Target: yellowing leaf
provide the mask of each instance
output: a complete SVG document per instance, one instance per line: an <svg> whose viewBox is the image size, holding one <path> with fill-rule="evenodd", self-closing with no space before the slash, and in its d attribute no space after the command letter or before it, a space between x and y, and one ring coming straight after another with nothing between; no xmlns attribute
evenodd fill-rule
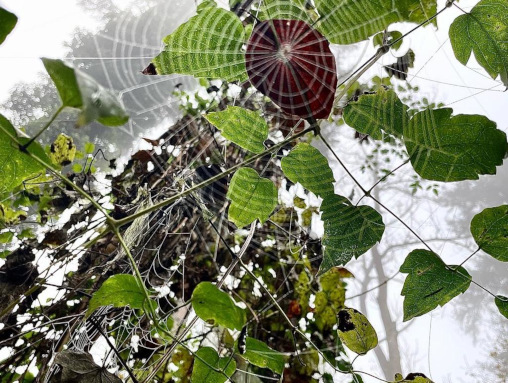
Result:
<svg viewBox="0 0 508 383"><path fill-rule="evenodd" d="M53 143L50 149L49 157L53 163L64 166L70 164L74 159L76 152L76 147L74 144L72 137L66 135L61 133Z"/></svg>
<svg viewBox="0 0 508 383"><path fill-rule="evenodd" d="M370 350L377 346L378 342L376 331L365 316L353 308L344 308L338 312L338 335L344 345L356 353L361 355L365 354Z"/></svg>

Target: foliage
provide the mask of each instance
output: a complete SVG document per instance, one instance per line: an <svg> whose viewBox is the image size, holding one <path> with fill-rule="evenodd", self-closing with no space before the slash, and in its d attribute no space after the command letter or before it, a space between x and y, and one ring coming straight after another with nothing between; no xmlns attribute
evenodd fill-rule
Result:
<svg viewBox="0 0 508 383"><path fill-rule="evenodd" d="M232 1L230 12L207 0L198 5L197 13L164 39L165 48L142 73L147 75L186 74L198 77L210 98L182 92L184 115L160 137L143 139L153 148L135 153L122 171L106 175L111 188L103 193L94 187L93 165L74 163L70 172L59 169L96 150L92 143L75 145L72 137L61 133L46 152L37 141L64 108L78 108L77 127L96 121L109 127L125 124L130 118L118 96L85 73L58 60L42 59L58 93L62 106L31 140L21 135L5 117L0 116L1 229L0 240L8 245L0 275L0 289L9 292L0 306L5 344L18 350L3 363L10 368L5 382L21 379L15 367L35 362L49 382L120 380L95 362L82 344L93 345L97 336L104 336L121 368L145 381L225 382L251 374L287 382L314 382L317 375L325 381L332 379L322 365L361 383L360 371L355 371L343 346L362 356L379 345L376 330L360 311L346 306L346 279L353 275L343 267L383 241L385 216L393 215L428 248L410 251L399 271L407 275L401 292L404 297L404 322L429 312L467 291L473 279L463 266L447 265L418 235L377 197L375 188L398 170L387 170L371 189L365 189L328 142L320 127L350 125L362 139L376 140L375 154L406 160L422 179L444 182L478 179L480 175L495 174L507 153L506 134L484 115L452 115L454 110L429 103L413 104L399 95L389 78L373 80L374 86L358 84L363 68L338 87L335 59L328 43L349 44L372 38L381 48L364 66L372 65L391 48L398 49L405 34L385 31L393 22L437 23L436 1L304 1L270 0L259 6L259 20ZM504 2L482 1L468 14L457 17L449 33L458 60L466 65L472 51L488 73L506 83ZM471 232L480 249L501 261L506 261L506 205L479 212L471 223ZM32 304L48 282L33 263L40 249L57 268L77 259L77 270L64 275L64 297L47 306ZM73 332L58 343L41 330L23 331L18 316L47 319L58 328L60 316L68 316ZM357 200L334 193L343 186L336 182L329 160L316 147L318 142L324 144L363 194ZM395 376L395 382L432 382L420 372ZM29 215L40 228L41 242L29 228L17 229ZM496 294L494 303L506 318L506 297ZM316 219L324 223L322 238L310 232ZM395 64L386 69L390 75L404 80L410 64L396 77ZM49 218L56 220L67 215L60 229L45 225ZM282 198L288 184L295 193L290 202ZM0 43L12 28L2 22ZM0 8L0 19L9 21L13 17ZM229 142L217 142L216 127ZM18 349L17 337L32 346ZM231 81L240 83L233 96ZM246 331L253 326L257 330L251 338ZM169 362L178 370L169 376ZM210 79L224 80L218 88ZM414 191L422 180L415 175ZM36 186L23 185L33 178Z"/></svg>
<svg viewBox="0 0 508 383"><path fill-rule="evenodd" d="M447 265L434 253L427 250L414 250L407 257L400 269L401 272L409 274L406 279L401 294L405 296L404 305L404 322L416 316L422 315L432 310L439 305L442 306L459 294L465 292L468 288L471 282L471 276L463 267Z"/></svg>
<svg viewBox="0 0 508 383"><path fill-rule="evenodd" d="M465 66L469 60L472 53L474 53L476 59L492 78L499 76L505 85L508 86L508 31L506 27L508 23L508 5L506 1L486 0L481 0L470 12L460 16L454 21L450 28L450 38L456 58Z"/></svg>
<svg viewBox="0 0 508 383"><path fill-rule="evenodd" d="M194 290L191 298L193 307L197 316L206 321L210 321L214 324L224 326L230 329L240 330L245 325L246 319L245 310L238 307L228 294L219 290L218 288L209 282L201 282Z"/></svg>

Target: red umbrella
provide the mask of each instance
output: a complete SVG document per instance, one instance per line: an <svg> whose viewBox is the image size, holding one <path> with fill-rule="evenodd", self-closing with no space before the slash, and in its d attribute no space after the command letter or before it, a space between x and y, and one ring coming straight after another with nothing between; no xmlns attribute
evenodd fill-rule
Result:
<svg viewBox="0 0 508 383"><path fill-rule="evenodd" d="M247 44L246 55L246 66L250 81L258 90L267 96L285 112L305 119L312 118L327 118L332 110L337 81L335 59L329 48L329 42L319 32L303 21L293 20L268 20L257 23Z"/></svg>

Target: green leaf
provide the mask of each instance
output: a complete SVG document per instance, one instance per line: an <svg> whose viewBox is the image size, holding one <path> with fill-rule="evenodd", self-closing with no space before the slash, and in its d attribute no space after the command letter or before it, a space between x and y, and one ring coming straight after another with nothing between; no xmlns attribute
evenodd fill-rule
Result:
<svg viewBox="0 0 508 383"><path fill-rule="evenodd" d="M409 119L407 113L408 107L401 102L394 90L386 91L381 86L375 94L365 94L359 97L357 101L350 102L344 109L343 117L346 124L361 133L370 135L373 139L382 140L384 135L388 134L399 137L402 135L403 130Z"/></svg>
<svg viewBox="0 0 508 383"><path fill-rule="evenodd" d="M474 217L471 222L471 232L476 242L481 249L498 260L504 262L508 262L508 205L504 205L497 207L485 209Z"/></svg>
<svg viewBox="0 0 508 383"><path fill-rule="evenodd" d="M496 174L496 166L501 165L506 151L506 134L496 128L496 124L483 116L477 115L462 115L452 116L452 109L447 108L433 110L429 109L415 114L408 124L404 125L404 139L407 151L414 169L421 177L431 180L450 182L454 181L478 179L478 174Z"/></svg>
<svg viewBox="0 0 508 383"><path fill-rule="evenodd" d="M212 348L208 347L203 347L198 349L194 361L194 365L191 378L192 383L223 383L227 380L226 376L231 377L236 369L236 363L234 359L227 357L220 358L216 351ZM223 370L226 375L222 374L211 369L209 366Z"/></svg>
<svg viewBox="0 0 508 383"><path fill-rule="evenodd" d="M302 1L294 0L263 0L256 17L260 20L278 19L289 20L301 20L310 24L313 22L305 10Z"/></svg>
<svg viewBox="0 0 508 383"><path fill-rule="evenodd" d="M327 159L321 154L319 150L307 143L300 143L285 157L281 160L281 167L286 177L295 183L299 182L306 189L323 198L334 193L334 188L333 184L335 180Z"/></svg>
<svg viewBox="0 0 508 383"><path fill-rule="evenodd" d="M397 40L403 36L402 32L396 31L391 31L387 33L387 39L386 43L389 44L392 42ZM373 41L373 43L374 47L378 47L382 46L384 37L384 32L381 32L374 36ZM403 42L402 38L395 44L391 47L395 50L398 50L401 46Z"/></svg>
<svg viewBox="0 0 508 383"><path fill-rule="evenodd" d="M243 227L251 223L256 219L259 219L261 223L265 222L276 206L278 201L278 192L276 187L272 181L268 179L260 177L256 171L250 168L241 168L233 175L226 197L232 201L228 213L228 219L234 223L239 228Z"/></svg>
<svg viewBox="0 0 508 383"><path fill-rule="evenodd" d="M507 318L508 320L508 297L503 296L501 295L497 295L495 298L495 303L499 310L501 314Z"/></svg>
<svg viewBox="0 0 508 383"><path fill-rule="evenodd" d="M380 214L374 209L368 206L354 206L344 197L336 195L331 195L324 199L320 209L323 213L321 218L324 222L324 232L322 243L325 248L322 262L318 274L322 274L335 266L344 265L354 257L358 257L366 252L374 245L381 240L385 227Z"/></svg>
<svg viewBox="0 0 508 383"><path fill-rule="evenodd" d="M9 243L11 242L14 237L14 233L10 231L8 231L6 232L0 233L0 243L4 244Z"/></svg>
<svg viewBox="0 0 508 383"><path fill-rule="evenodd" d="M222 291L212 283L208 282L201 282L195 288L192 295L192 305L198 317L205 321L213 320L215 325L220 325L232 329L240 330L246 322L246 315L245 310L236 305L230 295Z"/></svg>
<svg viewBox="0 0 508 383"><path fill-rule="evenodd" d="M139 286L135 277L129 274L117 274L108 278L96 292L95 292L90 300L86 314L85 319L89 317L93 312L96 309L102 306L112 305L115 307L120 307L129 306L133 309L146 309L146 299L143 287ZM154 308L156 306L156 302L151 300L150 303Z"/></svg>
<svg viewBox="0 0 508 383"><path fill-rule="evenodd" d="M377 333L366 317L355 309L351 308L345 308L340 310L337 316L338 318L338 335L344 345L356 353L361 355L365 354L370 350L376 347L378 343Z"/></svg>
<svg viewBox="0 0 508 383"><path fill-rule="evenodd" d="M42 58L43 63L47 71L54 83L57 89L64 106L81 109L81 113L78 119L77 125L82 126L96 120L100 123L107 126L117 126L125 124L129 118L120 100L110 91L101 86L92 78L86 74L65 64L62 60Z"/></svg>
<svg viewBox="0 0 508 383"><path fill-rule="evenodd" d="M11 137L16 138L22 144L26 144L29 140L28 138L18 137L15 129L9 121L4 116L0 114L0 176L1 180L0 185L0 194L10 191L32 176L39 174L44 173L44 167L26 154L20 151L17 145L13 142ZM32 154L49 163L50 162L42 147L37 142L33 142L27 150Z"/></svg>
<svg viewBox="0 0 508 383"><path fill-rule="evenodd" d="M165 49L151 61L155 67L155 73L150 73L149 68L143 73L164 75L176 73L192 75L198 77L223 79L229 81L243 81L247 79L244 54L241 48L245 41L245 32L241 20L233 13L217 7L207 6L196 15L183 24L164 39Z"/></svg>
<svg viewBox="0 0 508 383"><path fill-rule="evenodd" d="M419 24L424 22L437 13L437 0L397 0L397 6L403 14L401 20L402 21L407 21ZM426 25L432 24L437 27L437 18L435 18Z"/></svg>
<svg viewBox="0 0 508 383"><path fill-rule="evenodd" d="M389 25L399 20L399 16L391 0L315 0L315 4L318 11L321 16L320 20L316 23L318 29L331 43L340 44L352 44L366 39L376 33L383 30Z"/></svg>
<svg viewBox="0 0 508 383"><path fill-rule="evenodd" d="M283 354L276 351L269 347L263 342L247 336L246 343L246 352L241 356L247 360L252 364L263 368L267 368L278 374L282 374L285 366L285 358Z"/></svg>
<svg viewBox="0 0 508 383"><path fill-rule="evenodd" d="M457 17L450 27L449 34L451 43L457 60L466 66L473 51L477 61L488 73L494 80L499 74L505 86L508 86L508 2L505 0L482 0L468 13Z"/></svg>
<svg viewBox="0 0 508 383"><path fill-rule="evenodd" d="M251 111L240 107L228 106L226 110L218 112L210 113L204 116L208 121L219 129L224 137L245 149L255 153L262 153L265 149L263 142L268 138L268 126L263 117L260 116L258 112Z"/></svg>
<svg viewBox="0 0 508 383"><path fill-rule="evenodd" d="M362 41L379 32L385 30L391 23L406 21L417 23L421 23L436 13L437 5L437 0L428 0L424 1L418 0L315 0L315 5L321 17L316 24L318 29L331 43L340 44L350 44Z"/></svg>
<svg viewBox="0 0 508 383"><path fill-rule="evenodd" d="M84 146L84 152L87 154L93 154L93 153L95 150L95 144L94 144L90 142L86 142Z"/></svg>
<svg viewBox="0 0 508 383"><path fill-rule="evenodd" d="M2 44L5 40L7 36L14 28L18 20L16 16L10 12L1 7L0 8L0 44Z"/></svg>
<svg viewBox="0 0 508 383"><path fill-rule="evenodd" d="M76 147L74 144L72 137L66 135L62 133L60 133L55 141L51 144L50 150L49 157L53 163L64 166L70 164L74 159L76 152Z"/></svg>
<svg viewBox="0 0 508 383"><path fill-rule="evenodd" d="M426 250L414 250L407 257L403 264L400 268L400 272L408 274L403 287L401 295L405 296L404 303L404 321L420 316L431 311L439 305L443 306L449 301L461 293L464 293L468 288L471 282L471 277L467 271L461 266L447 266L436 253Z"/></svg>

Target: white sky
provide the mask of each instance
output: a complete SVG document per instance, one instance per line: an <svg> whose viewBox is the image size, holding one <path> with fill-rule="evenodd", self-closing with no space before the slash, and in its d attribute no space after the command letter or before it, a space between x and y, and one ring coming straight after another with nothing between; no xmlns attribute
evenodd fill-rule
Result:
<svg viewBox="0 0 508 383"><path fill-rule="evenodd" d="M451 9L438 19L441 27L437 32L429 32L429 28L420 29L404 42L416 51L416 68L424 67L417 75L422 78L412 80L412 85L421 85L421 94L428 95L429 100L450 103L467 98L451 105L456 113L474 113L483 114L498 123L499 128L506 132L508 128L508 121L506 109L508 105L508 92L500 93L505 87L499 86L492 91L485 91L473 97L471 95L494 86L499 83L490 79L478 65L470 64L468 69L456 61L447 38L448 24L461 13L455 9ZM19 16L18 24L14 30L0 47L0 102L4 101L13 85L20 81L36 81L39 72L44 70L39 58L44 56L56 58L62 57L66 51L63 45L63 41L69 40L74 29L78 27L94 28L97 22L77 7L75 0L0 0L0 5ZM431 361L433 376L436 382L448 382L444 379L449 371L456 380L465 361L470 359L475 345L457 327L457 322L443 319L442 313L450 309L446 307L433 312ZM410 331L414 332L414 347L419 347L422 355L426 355L431 315L427 315L414 321L418 322ZM459 4L467 10L478 1L462 0ZM370 73L383 74L382 66L375 66ZM426 371L427 360L419 360L416 364ZM401 299L393 289L394 295L401 303ZM409 72L414 75L418 69ZM387 58L385 64L393 60ZM366 362L366 368L370 362Z"/></svg>

